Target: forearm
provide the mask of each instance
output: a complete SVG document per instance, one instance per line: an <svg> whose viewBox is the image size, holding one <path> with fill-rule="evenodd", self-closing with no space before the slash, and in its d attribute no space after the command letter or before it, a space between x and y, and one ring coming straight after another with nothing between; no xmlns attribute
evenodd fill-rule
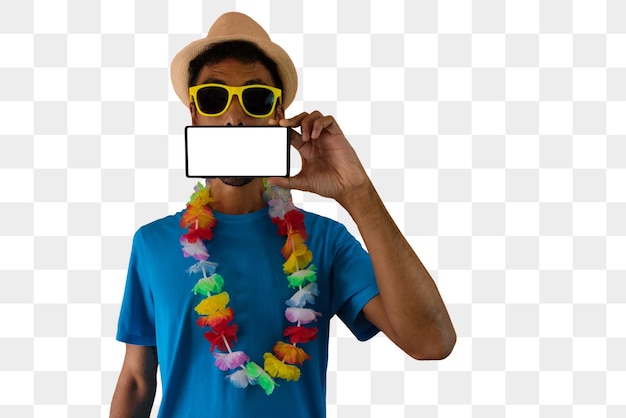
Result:
<svg viewBox="0 0 626 418"><path fill-rule="evenodd" d="M138 418L149 417L154 401L156 390L156 382L145 383L141 383L132 378L128 378L121 375L116 387L111 404L110 418Z"/></svg>
<svg viewBox="0 0 626 418"><path fill-rule="evenodd" d="M370 255L380 293L380 299L388 328L384 331L405 351L410 355L417 358L443 358L449 354L456 341L456 336L446 308L435 284L430 275L387 211L382 201L369 181L366 186L354 192L340 202L353 218L358 227Z"/></svg>

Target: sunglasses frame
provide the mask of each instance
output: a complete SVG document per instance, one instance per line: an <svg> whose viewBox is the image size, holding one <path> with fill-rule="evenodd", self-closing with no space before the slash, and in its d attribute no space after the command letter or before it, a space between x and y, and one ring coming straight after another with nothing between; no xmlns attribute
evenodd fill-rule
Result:
<svg viewBox="0 0 626 418"><path fill-rule="evenodd" d="M232 86L215 83L209 83L193 86L189 88L190 100L194 105L197 111L203 116L214 117L220 116L227 112L231 104L234 95L236 95L243 111L249 116L256 118L264 118L268 117L274 113L277 104L282 97L282 93L281 89L266 85L256 84L240 86ZM217 113L212 114L203 112L199 107L197 100L197 95L198 91L206 87L217 87L225 89L228 93L228 97L227 102L223 110ZM249 112L243 102L243 92L251 88L261 88L269 90L274 94L274 101L270 110L267 114L261 115L253 114Z"/></svg>

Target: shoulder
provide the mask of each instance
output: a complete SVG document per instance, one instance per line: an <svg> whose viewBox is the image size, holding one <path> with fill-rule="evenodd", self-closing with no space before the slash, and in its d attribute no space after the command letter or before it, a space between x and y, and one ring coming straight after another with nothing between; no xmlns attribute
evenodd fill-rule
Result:
<svg viewBox="0 0 626 418"><path fill-rule="evenodd" d="M307 228L308 235L310 240L318 243L322 242L326 245L329 246L337 251L341 251L347 248L351 249L354 248L359 249L364 248L356 236L352 234L344 224L336 220L317 214L302 210L305 216L305 224Z"/></svg>
<svg viewBox="0 0 626 418"><path fill-rule="evenodd" d="M343 223L325 216L299 209L305 214L305 223L309 236L316 235L320 237L324 236L328 239L335 241L342 241L350 238L354 239L354 237Z"/></svg>
<svg viewBox="0 0 626 418"><path fill-rule="evenodd" d="M298 208L305 216L305 223L315 228L321 228L341 230L346 230L345 226L341 223L335 220L322 215L321 215Z"/></svg>
<svg viewBox="0 0 626 418"><path fill-rule="evenodd" d="M141 226L138 230L152 230L166 228L172 226L170 225L175 225L179 227L181 217L184 211L179 211L179 212L165 216L161 218L151 221Z"/></svg>
<svg viewBox="0 0 626 418"><path fill-rule="evenodd" d="M139 227L135 233L134 240L136 241L144 239L155 239L164 238L173 235L181 235L180 221L183 211L181 211L176 213L154 220Z"/></svg>
<svg viewBox="0 0 626 418"><path fill-rule="evenodd" d="M169 256L181 253L180 237L183 232L180 225L181 212L148 222L137 229L133 237L132 242L131 259L141 263L150 263L158 260L162 261Z"/></svg>

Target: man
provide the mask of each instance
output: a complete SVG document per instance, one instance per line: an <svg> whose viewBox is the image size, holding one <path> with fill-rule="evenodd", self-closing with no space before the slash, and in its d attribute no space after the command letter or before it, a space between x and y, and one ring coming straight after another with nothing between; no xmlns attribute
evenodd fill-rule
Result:
<svg viewBox="0 0 626 418"><path fill-rule="evenodd" d="M285 110L295 97L297 78L292 60L255 21L240 13L226 13L215 22L206 37L190 44L173 59L171 72L174 88L181 101L189 108L193 125L276 125L300 129L301 134L292 134L292 143L302 157L302 171L292 178L208 178L206 188L198 187L185 211L142 227L135 236L117 337L126 344L126 355L111 406L112 417L148 416L154 400L157 367L161 368L163 397L159 417L215 416L242 417L324 417L329 320L337 314L361 341L383 332L408 355L417 359L442 359L449 355L456 341L455 331L433 280L391 218L356 155L333 117L316 112L285 118ZM297 209L291 204L288 189L304 190L334 199L348 211L358 227L369 253L337 222Z"/></svg>

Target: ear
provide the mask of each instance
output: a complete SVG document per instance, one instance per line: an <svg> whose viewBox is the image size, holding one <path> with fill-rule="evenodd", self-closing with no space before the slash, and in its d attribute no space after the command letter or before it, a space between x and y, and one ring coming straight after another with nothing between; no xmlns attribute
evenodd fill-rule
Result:
<svg viewBox="0 0 626 418"><path fill-rule="evenodd" d="M278 121L285 118L284 108L283 108L282 104L277 104L276 106L275 115L275 119Z"/></svg>
<svg viewBox="0 0 626 418"><path fill-rule="evenodd" d="M190 102L189 107L189 109L191 117L191 121L193 126L197 126L197 110L194 103L192 102Z"/></svg>

